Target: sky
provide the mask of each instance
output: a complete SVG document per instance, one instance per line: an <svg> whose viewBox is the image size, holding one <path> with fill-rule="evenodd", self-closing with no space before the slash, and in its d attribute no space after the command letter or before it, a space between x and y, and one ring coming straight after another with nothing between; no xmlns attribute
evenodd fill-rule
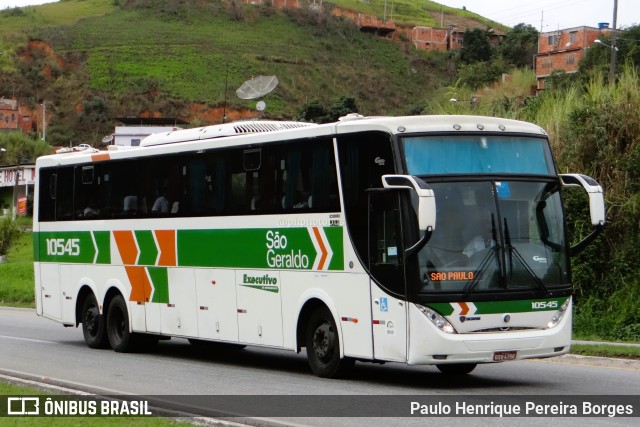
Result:
<svg viewBox="0 0 640 427"><path fill-rule="evenodd" d="M0 11L7 8L20 7L32 5L36 5L53 2L56 0L0 0Z"/></svg>
<svg viewBox="0 0 640 427"><path fill-rule="evenodd" d="M461 8L465 6L467 10L478 14L511 27L521 23L529 24L535 27L538 31L545 32L581 26L597 27L599 22L608 22L613 28L613 18L614 0L474 0L433 0L439 3L450 7ZM640 24L640 0L618 0L617 23L618 28Z"/></svg>
<svg viewBox="0 0 640 427"><path fill-rule="evenodd" d="M512 27L520 23L530 24L540 31L545 32L568 28L583 26L597 27L599 22L607 22L613 27L613 14L614 0L450 0L434 0L439 3L450 7L461 8L465 6L467 10L474 12L508 26ZM640 0L618 0L617 28L640 24ZM53 0L0 0L0 10L10 7L18 7L51 2ZM391 4L394 0L388 0Z"/></svg>

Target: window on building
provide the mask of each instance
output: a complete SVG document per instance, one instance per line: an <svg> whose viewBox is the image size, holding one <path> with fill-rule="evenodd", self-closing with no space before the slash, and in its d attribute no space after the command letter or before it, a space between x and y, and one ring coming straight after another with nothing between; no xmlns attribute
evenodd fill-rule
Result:
<svg viewBox="0 0 640 427"><path fill-rule="evenodd" d="M558 35L551 35L549 36L548 37L548 44L551 45L557 45L558 43Z"/></svg>
<svg viewBox="0 0 640 427"><path fill-rule="evenodd" d="M573 31L569 33L569 42L573 43L577 42L577 31Z"/></svg>
<svg viewBox="0 0 640 427"><path fill-rule="evenodd" d="M569 65L574 65L576 62L576 55L574 54L568 54L566 57L566 64Z"/></svg>

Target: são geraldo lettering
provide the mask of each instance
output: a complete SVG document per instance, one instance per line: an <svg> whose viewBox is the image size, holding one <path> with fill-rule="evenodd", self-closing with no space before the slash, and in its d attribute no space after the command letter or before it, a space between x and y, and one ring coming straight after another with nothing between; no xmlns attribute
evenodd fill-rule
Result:
<svg viewBox="0 0 640 427"><path fill-rule="evenodd" d="M303 269L309 268L309 259L307 255L303 254L299 248L296 252L294 249L287 250L288 240L284 234L281 235L279 231L268 230L266 234L267 261L267 265L272 268L280 268Z"/></svg>

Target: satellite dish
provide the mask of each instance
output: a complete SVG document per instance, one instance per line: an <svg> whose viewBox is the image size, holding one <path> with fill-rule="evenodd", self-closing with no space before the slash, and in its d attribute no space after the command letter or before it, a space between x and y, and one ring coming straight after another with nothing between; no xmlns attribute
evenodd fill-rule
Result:
<svg viewBox="0 0 640 427"><path fill-rule="evenodd" d="M245 81L236 91L237 96L242 99L255 99L260 98L274 90L278 83L276 76L259 76L252 79Z"/></svg>
<svg viewBox="0 0 640 427"><path fill-rule="evenodd" d="M258 101L256 105L256 110L260 111L264 111L266 107L266 103L265 102L261 100L262 101Z"/></svg>

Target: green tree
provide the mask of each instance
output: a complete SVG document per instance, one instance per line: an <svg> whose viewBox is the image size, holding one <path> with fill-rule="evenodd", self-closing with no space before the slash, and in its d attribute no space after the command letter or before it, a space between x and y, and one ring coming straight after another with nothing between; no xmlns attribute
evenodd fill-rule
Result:
<svg viewBox="0 0 640 427"><path fill-rule="evenodd" d="M82 112L77 116L76 127L79 134L84 135L96 144L102 136L111 133L112 129L110 118L110 107L103 97L93 96L92 98L84 101Z"/></svg>
<svg viewBox="0 0 640 427"><path fill-rule="evenodd" d="M322 123L325 121L328 114L326 107L317 99L311 101L304 104L299 116L303 120L316 123Z"/></svg>
<svg viewBox="0 0 640 427"><path fill-rule="evenodd" d="M5 256L7 252L13 243L20 235L21 231L14 220L8 216L6 217L0 218L0 256Z"/></svg>
<svg viewBox="0 0 640 427"><path fill-rule="evenodd" d="M34 163L37 157L51 153L51 147L46 143L38 139L34 139L19 132L4 134L0 133L0 147L5 150L0 157L0 164L5 165L12 165L26 163Z"/></svg>
<svg viewBox="0 0 640 427"><path fill-rule="evenodd" d="M329 121L337 121L339 118L351 113L357 113L358 109L354 97L342 96L333 104L329 110Z"/></svg>
<svg viewBox="0 0 640 427"><path fill-rule="evenodd" d="M318 100L314 100L309 102L304 105L299 115L302 120L318 123L327 123L336 121L341 117L351 113L357 113L358 109L355 100L355 98L347 96L341 96L329 109Z"/></svg>
<svg viewBox="0 0 640 427"><path fill-rule="evenodd" d="M625 30L621 33L619 39L615 42L619 50L617 56L618 68L621 71L625 63L633 64L637 69L640 68L640 25L635 25Z"/></svg>
<svg viewBox="0 0 640 427"><path fill-rule="evenodd" d="M500 80L502 73L507 72L507 67L503 61L497 60L491 61L476 62L464 65L459 69L459 83L471 89L475 90L485 86L488 86L495 82Z"/></svg>
<svg viewBox="0 0 640 427"><path fill-rule="evenodd" d="M640 69L640 45L637 40L640 40L640 25L635 25L621 32L615 42L616 52L616 64L617 74L620 74L625 64L629 64L637 69ZM584 75L591 75L602 72L605 76L609 72L611 61L612 48L613 42L610 35L600 37L601 43L594 43L587 49L586 54L580 64L580 72Z"/></svg>
<svg viewBox="0 0 640 427"><path fill-rule="evenodd" d="M492 57L494 52L491 42L492 30L475 28L476 29L466 30L463 37L463 48L461 52L461 60L466 64L489 61Z"/></svg>
<svg viewBox="0 0 640 427"><path fill-rule="evenodd" d="M513 29L506 34L506 37L499 50L503 58L512 65L518 67L525 67L532 68L534 55L537 53L538 33L535 27L528 24L521 23L516 25Z"/></svg>

